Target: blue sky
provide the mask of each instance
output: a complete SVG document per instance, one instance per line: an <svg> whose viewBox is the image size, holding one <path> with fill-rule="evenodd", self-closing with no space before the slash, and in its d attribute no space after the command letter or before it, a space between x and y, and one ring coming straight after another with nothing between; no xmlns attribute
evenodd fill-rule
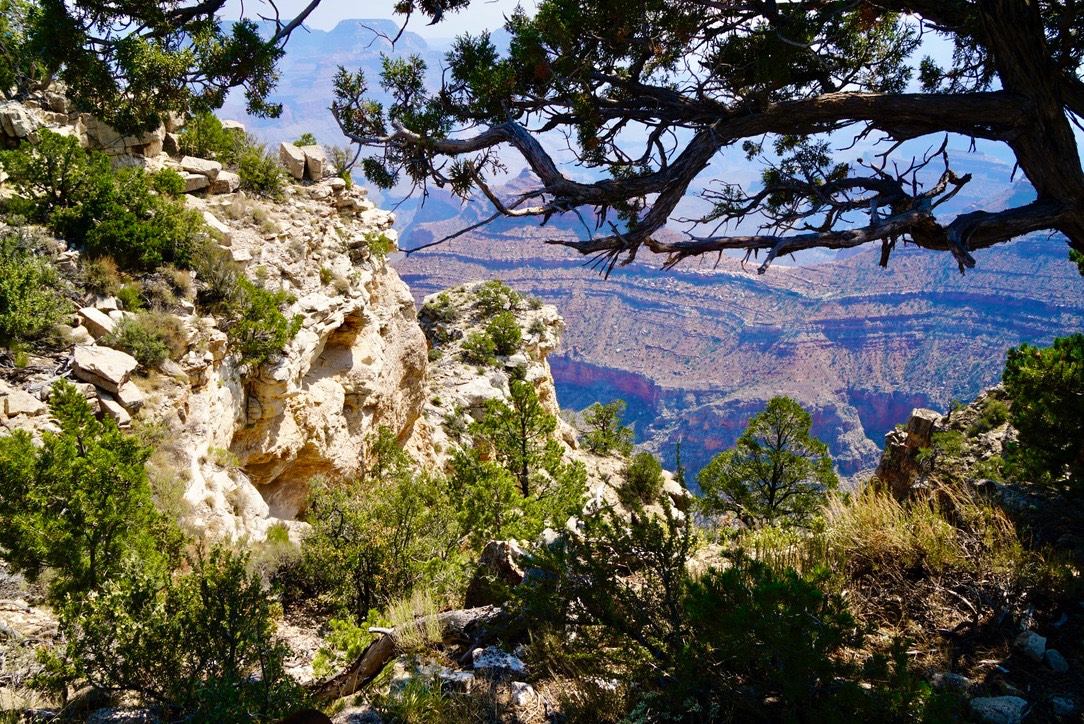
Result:
<svg viewBox="0 0 1084 724"><path fill-rule="evenodd" d="M466 32L476 33L484 29L492 30L502 27L505 15L510 14L519 3L529 11L537 5L535 0L474 0L467 9L447 15L443 22L435 26L427 26L422 15L411 20L409 29L427 39L451 38ZM349 0L323 0L320 5L309 17L306 24L314 28L328 30L344 19L365 18L393 18L395 0L367 0L360 2ZM277 0L276 4L283 19L292 18L308 4L307 0ZM244 8L249 17L273 15L273 10L267 2L244 2ZM230 0L222 14L226 20L237 17L241 3L236 0Z"/></svg>

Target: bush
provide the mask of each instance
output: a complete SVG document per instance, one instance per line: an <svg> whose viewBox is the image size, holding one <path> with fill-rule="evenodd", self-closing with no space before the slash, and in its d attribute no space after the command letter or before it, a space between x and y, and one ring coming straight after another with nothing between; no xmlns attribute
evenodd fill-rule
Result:
<svg viewBox="0 0 1084 724"><path fill-rule="evenodd" d="M505 311L497 314L484 330L494 343L494 350L497 355L508 356L518 353L522 340L522 334L518 323L513 313Z"/></svg>
<svg viewBox="0 0 1084 724"><path fill-rule="evenodd" d="M436 298L431 300L423 305L420 311L420 316L435 322L444 323L454 322L458 315L458 311L450 296L446 292L441 292Z"/></svg>
<svg viewBox="0 0 1084 724"><path fill-rule="evenodd" d="M179 135L180 150L182 154L217 160L226 165L233 166L238 162L241 143L240 134L224 129L220 120L212 112L196 113L189 119Z"/></svg>
<svg viewBox="0 0 1084 724"><path fill-rule="evenodd" d="M19 231L9 230L0 233L0 346L36 341L45 337L63 314L71 308L60 292L60 277L50 259L41 253L32 237Z"/></svg>
<svg viewBox="0 0 1084 724"><path fill-rule="evenodd" d="M631 453L633 445L633 431L622 424L622 416L626 409L626 403L619 399L605 405L595 402L585 411L583 420L588 429L583 435L583 442L592 453L603 455L613 452L625 455Z"/></svg>
<svg viewBox="0 0 1084 724"><path fill-rule="evenodd" d="M312 146L317 145L317 141L314 135L309 132L303 132L293 144L300 147L303 146Z"/></svg>
<svg viewBox="0 0 1084 724"><path fill-rule="evenodd" d="M416 472L408 456L399 448L395 434L383 427L370 443L371 464L358 478L340 483L318 482L313 485L306 518L312 527L302 542L302 562L295 580L288 588L291 597L315 598L326 607L348 613L356 623L365 620L369 610L394 598L405 596L422 581L439 589L461 577L456 568L461 565L454 553L459 536L444 486Z"/></svg>
<svg viewBox="0 0 1084 724"><path fill-rule="evenodd" d="M968 436L976 436L999 427L1009 420L1009 408L1004 402L993 397L987 397L984 403L982 411L969 427L967 431Z"/></svg>
<svg viewBox="0 0 1084 724"><path fill-rule="evenodd" d="M654 503L658 501L663 489L664 479L661 465L651 453L642 452L635 455L626 467L624 474L624 484L618 491L619 499L628 507L637 507L641 505Z"/></svg>
<svg viewBox="0 0 1084 724"><path fill-rule="evenodd" d="M1035 479L1057 483L1065 479L1077 493L1084 491L1084 334L1078 334L1056 339L1051 347L1041 349L1025 344L1009 350L1003 380L1006 391L1012 400L1011 417L1012 423L1019 433L1019 446L1010 457Z"/></svg>
<svg viewBox="0 0 1084 724"><path fill-rule="evenodd" d="M278 199L282 198L285 181L285 171L277 160L268 155L264 145L249 138L245 142L239 154L237 165L242 189L273 199Z"/></svg>
<svg viewBox="0 0 1084 724"><path fill-rule="evenodd" d="M476 305L478 309L484 316L488 317L503 311L512 309L522 299L521 295L500 281L495 279L483 283L474 288L474 292Z"/></svg>
<svg viewBox="0 0 1084 724"><path fill-rule="evenodd" d="M385 233L383 232L377 234L371 233L366 235L366 242L368 251L379 261L384 261L389 254L397 249L397 245L395 241Z"/></svg>
<svg viewBox="0 0 1084 724"><path fill-rule="evenodd" d="M137 282L132 282L121 287L116 293L117 300L123 310L131 312L139 312L143 307L141 283Z"/></svg>
<svg viewBox="0 0 1084 724"><path fill-rule="evenodd" d="M161 577L134 572L108 583L98 594L77 606L69 605L61 610L61 629L69 633L62 653L45 658L54 686L82 680L104 691L132 692L166 708L172 720L229 722L272 721L298 708L304 701L303 689L284 670L289 648L274 636L273 607L258 577L249 571L247 558L219 546L192 559L190 573Z"/></svg>
<svg viewBox="0 0 1084 724"><path fill-rule="evenodd" d="M0 160L22 198L21 203L28 215L91 256L110 256L124 269L152 269L165 261L186 268L199 247L206 242L206 227L198 212L153 191L150 180L141 168L128 167L113 171L105 154L80 148L76 139L41 129L37 145L25 143L17 150L0 153Z"/></svg>
<svg viewBox="0 0 1084 724"><path fill-rule="evenodd" d="M491 336L483 331L476 331L469 334L462 344L463 358L466 362L481 365L489 365L495 363L496 345Z"/></svg>
<svg viewBox="0 0 1084 724"><path fill-rule="evenodd" d="M162 312L150 312L134 317L127 317L120 322L111 334L101 340L102 344L127 352L137 360L142 368L149 369L158 365L166 359L179 359L187 350L187 335L180 320L170 314Z"/></svg>
<svg viewBox="0 0 1084 724"><path fill-rule="evenodd" d="M255 284L243 276L238 281L240 297L236 304L227 334L231 347L240 355L241 363L250 367L257 367L281 352L284 346L295 336L303 321L301 315L296 315L291 319L286 317L281 310L282 306L293 301L286 291L272 292Z"/></svg>

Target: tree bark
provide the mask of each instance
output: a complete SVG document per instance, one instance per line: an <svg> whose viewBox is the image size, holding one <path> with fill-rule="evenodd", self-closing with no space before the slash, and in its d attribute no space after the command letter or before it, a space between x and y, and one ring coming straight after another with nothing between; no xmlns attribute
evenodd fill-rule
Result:
<svg viewBox="0 0 1084 724"><path fill-rule="evenodd" d="M479 642L485 634L485 629L494 623L502 613L502 609L494 606L484 606L476 608L450 611L420 618L390 630L371 643L361 654L338 673L309 685L309 693L319 702L331 702L357 692L371 681L401 652L400 643L404 635L422 630L435 622L440 627L442 639L446 644L469 644Z"/></svg>

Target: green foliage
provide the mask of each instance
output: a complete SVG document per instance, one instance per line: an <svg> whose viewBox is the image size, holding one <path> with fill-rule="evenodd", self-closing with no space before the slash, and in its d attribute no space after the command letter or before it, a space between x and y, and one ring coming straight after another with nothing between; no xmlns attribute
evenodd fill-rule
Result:
<svg viewBox="0 0 1084 724"><path fill-rule="evenodd" d="M184 193L185 186L183 177L171 168L164 168L150 176L150 184L152 189L158 193L170 196L179 196Z"/></svg>
<svg viewBox="0 0 1084 724"><path fill-rule="evenodd" d="M780 520L800 524L806 523L828 491L838 486L826 445L810 435L811 417L798 403L781 395L770 400L764 411L753 417L733 449L717 456L699 473L698 482L704 494L702 504L706 512L733 512L748 526L761 521L773 522Z"/></svg>
<svg viewBox="0 0 1084 724"><path fill-rule="evenodd" d="M462 350L463 358L466 362L481 365L490 365L495 363L496 344L491 336L484 331L474 331L468 335L462 344Z"/></svg>
<svg viewBox="0 0 1084 724"><path fill-rule="evenodd" d="M494 279L483 283L474 288L475 303L478 310L483 316L487 318L497 314L502 311L509 310L515 307L522 298L520 294L509 287L499 280Z"/></svg>
<svg viewBox="0 0 1084 724"><path fill-rule="evenodd" d="M38 87L46 76L40 57L31 46L28 32L34 8L34 4L25 0L0 0L0 88L7 90L14 87L20 91L26 91Z"/></svg>
<svg viewBox="0 0 1084 724"><path fill-rule="evenodd" d="M193 115L186 123L179 135L180 152L187 155L216 160L228 166L236 165L239 159L243 139L241 134L225 129L220 120L212 113L204 111Z"/></svg>
<svg viewBox="0 0 1084 724"><path fill-rule="evenodd" d="M249 571L247 558L220 546L191 560L191 571L177 576L156 576L129 570L121 577L107 582L97 595L77 605L66 605L61 611L61 627L69 633L63 653L46 658L54 684L83 680L103 690L130 692L166 708L174 719L226 722L272 721L296 709L305 700L300 686L285 672L286 644L274 638L273 607L257 575Z"/></svg>
<svg viewBox="0 0 1084 724"><path fill-rule="evenodd" d="M60 276L50 259L43 251L33 236L21 230L7 229L0 232L0 345L34 342L46 336L65 311L71 306L62 296Z"/></svg>
<svg viewBox="0 0 1084 724"><path fill-rule="evenodd" d="M268 154L263 144L249 139L243 145L238 155L237 167L242 189L273 199L281 199L286 179L284 170L277 160Z"/></svg>
<svg viewBox="0 0 1084 724"><path fill-rule="evenodd" d="M382 262L386 259L389 254L397 250L397 243L383 231L378 234L374 233L367 234L366 239L366 247L370 253L378 260Z"/></svg>
<svg viewBox="0 0 1084 724"><path fill-rule="evenodd" d="M187 349L186 334L180 321L168 313L151 312L132 317L127 317L119 323L111 334L101 340L102 344L127 352L137 360L142 368L149 369L158 365L166 359L178 359Z"/></svg>
<svg viewBox="0 0 1084 724"><path fill-rule="evenodd" d="M622 417L626 409L626 403L619 399L605 405L595 402L584 412L583 421L587 429L583 434L582 440L589 450L595 454L606 455L612 453L627 455L632 451L634 433L629 427L622 425Z"/></svg>
<svg viewBox="0 0 1084 724"><path fill-rule="evenodd" d="M523 498L529 496L532 489L532 478L537 476L539 468L547 456L552 456L553 450L551 435L556 428L556 419L543 409L532 384L526 380L511 379L509 385L509 396L508 403L498 400L486 400L484 419L470 425L469 430L477 442L489 448L498 461L516 478Z"/></svg>
<svg viewBox="0 0 1084 724"><path fill-rule="evenodd" d="M429 301L423 305L420 311L422 317L441 323L447 323L455 321L458 315L458 311L450 296L445 292L441 292L436 298Z"/></svg>
<svg viewBox="0 0 1084 724"><path fill-rule="evenodd" d="M81 597L117 577L136 560L147 566L162 560L169 529L153 506L144 465L151 451L120 431L111 419L96 420L85 398L72 384L60 380L53 387L49 408L61 431L43 433L41 448L34 446L28 433L18 431L0 439L0 546L8 563L34 581L47 569L55 571L48 584L50 601L59 604L68 596Z"/></svg>
<svg viewBox="0 0 1084 724"><path fill-rule="evenodd" d="M0 152L0 162L21 197L20 203L31 219L44 223L51 230L92 256L110 256L124 269L152 269L167 261L183 268L190 265L193 257L207 241L205 225L197 212L167 197L153 193L152 181L141 168L129 167L113 170L103 153L81 149L76 139L41 129L38 144L24 143L18 150Z"/></svg>
<svg viewBox="0 0 1084 724"><path fill-rule="evenodd" d="M626 466L624 473L624 483L618 490L619 499L628 507L635 508L647 504L658 502L664 485L663 471L660 462L651 454L644 451L635 455Z"/></svg>
<svg viewBox="0 0 1084 724"><path fill-rule="evenodd" d="M1009 409L1005 402L993 397L987 397L984 402L982 411L968 428L967 435L973 437L988 431L998 428L1009 420Z"/></svg>
<svg viewBox="0 0 1084 724"><path fill-rule="evenodd" d="M117 266L114 260L108 256L102 256L91 258L80 258L79 281L87 290L104 296L112 296L118 294L122 286L122 280Z"/></svg>
<svg viewBox="0 0 1084 724"><path fill-rule="evenodd" d="M1066 480L1075 491L1084 490L1084 333L1056 339L1051 347L1041 349L1025 344L1009 350L1003 380L1006 391L1012 400L1011 419L1019 434L1019 447L1010 455L1034 479L1057 483Z"/></svg>
<svg viewBox="0 0 1084 724"><path fill-rule="evenodd" d="M306 516L312 527L302 543L302 560L296 594L315 593L326 606L341 608L359 622L365 619L368 611L405 594L424 581L439 588L457 577L460 564L455 555L458 534L445 487L440 482L416 473L408 456L399 447L394 433L384 427L370 443L370 464L364 473L349 481L315 483Z"/></svg>
<svg viewBox="0 0 1084 724"><path fill-rule="evenodd" d="M369 632L369 627L387 627L389 623L375 609L371 609L366 618L358 625L348 618L331 618L328 622L329 633L325 637L325 645L320 647L313 661L314 676L323 677L338 671L346 664L356 659L375 638L375 634Z"/></svg>
<svg viewBox="0 0 1084 724"><path fill-rule="evenodd" d="M284 347L296 334L302 323L302 316L296 315L291 319L286 317L281 310L282 306L292 301L288 293L284 291L273 292L255 284L243 276L237 280L239 298L234 309L230 325L227 329L227 335L232 348L239 354L242 363L252 368L257 367L281 352Z"/></svg>
<svg viewBox="0 0 1084 724"><path fill-rule="evenodd" d="M141 285L137 282L133 282L122 286L116 293L117 300L123 310L131 312L136 312L141 310L143 306L141 291Z"/></svg>
<svg viewBox="0 0 1084 724"><path fill-rule="evenodd" d="M486 327L485 332L492 339L495 353L501 356L509 356L518 352L522 343L522 333L515 317L511 312L506 311L498 313Z"/></svg>
<svg viewBox="0 0 1084 724"><path fill-rule="evenodd" d="M312 146L317 145L317 141L314 135L309 132L304 132L292 143L298 147L305 146Z"/></svg>
<svg viewBox="0 0 1084 724"><path fill-rule="evenodd" d="M1070 253L1070 261L1076 264L1081 275L1084 276L1084 253L1071 248Z"/></svg>

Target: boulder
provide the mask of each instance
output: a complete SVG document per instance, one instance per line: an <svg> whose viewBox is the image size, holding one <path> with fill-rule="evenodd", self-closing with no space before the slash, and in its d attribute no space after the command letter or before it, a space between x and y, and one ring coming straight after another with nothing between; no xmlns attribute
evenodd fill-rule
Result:
<svg viewBox="0 0 1084 724"><path fill-rule="evenodd" d="M878 482L892 492L895 497L902 499L908 496L919 475L920 466L918 462L920 451L930 446L933 435L941 418L940 414L933 410L916 408L912 412L906 428L891 430L886 436L884 452L874 475Z"/></svg>
<svg viewBox="0 0 1084 724"><path fill-rule="evenodd" d="M311 180L318 181L324 177L327 167L327 158L324 149L318 145L302 146L299 150L304 154L305 160L305 168L304 173L305 177Z"/></svg>
<svg viewBox="0 0 1084 724"><path fill-rule="evenodd" d="M42 124L26 106L16 101L0 102L0 131L9 137L15 139L25 139L30 137Z"/></svg>
<svg viewBox="0 0 1084 724"><path fill-rule="evenodd" d="M181 172L181 176L184 183L184 193L191 193L206 188L210 185L210 181L208 177L202 174L187 172Z"/></svg>
<svg viewBox="0 0 1084 724"><path fill-rule="evenodd" d="M338 194L346 189L347 183L343 178L335 177L328 181L328 186L331 190L333 194Z"/></svg>
<svg viewBox="0 0 1084 724"><path fill-rule="evenodd" d="M475 670L497 676L512 673L525 673L525 665L520 659L497 648L491 646L484 648L477 648L472 651L472 663Z"/></svg>
<svg viewBox="0 0 1084 724"><path fill-rule="evenodd" d="M1033 631L1028 630L1019 634L1014 641L1013 646L1014 651L1037 663L1043 661L1044 654L1046 650L1046 639Z"/></svg>
<svg viewBox="0 0 1084 724"><path fill-rule="evenodd" d="M131 374L138 366L136 359L124 352L110 348L93 345L83 345L75 347L72 366L73 372L78 378L91 383L111 393L116 393L128 381Z"/></svg>
<svg viewBox="0 0 1084 724"><path fill-rule="evenodd" d="M115 297L110 296L97 299L94 304L94 308L106 313L112 312L120 309L120 301Z"/></svg>
<svg viewBox="0 0 1084 724"><path fill-rule="evenodd" d="M511 693L513 705L518 708L524 708L534 704L537 698L537 694L531 685L527 683L515 681L511 683Z"/></svg>
<svg viewBox="0 0 1084 724"><path fill-rule="evenodd" d="M203 211L203 218L207 226L227 239L232 230L209 211Z"/></svg>
<svg viewBox="0 0 1084 724"><path fill-rule="evenodd" d="M182 169L187 172L203 175L210 181L214 181L222 170L222 164L219 162L190 156L186 156L181 159L180 164Z"/></svg>
<svg viewBox="0 0 1084 724"><path fill-rule="evenodd" d="M221 126L223 130L242 134L245 133L245 127L241 122L234 120L221 120Z"/></svg>
<svg viewBox="0 0 1084 724"><path fill-rule="evenodd" d="M211 184L211 192L214 194L226 194L236 192L239 188L242 180L238 174L228 171L222 170Z"/></svg>
<svg viewBox="0 0 1084 724"><path fill-rule="evenodd" d="M130 413L134 413L141 409L144 405L144 399L138 387L130 380L120 387L116 395L117 401Z"/></svg>
<svg viewBox="0 0 1084 724"><path fill-rule="evenodd" d="M1064 674L1068 672L1070 667L1064 656L1056 650L1052 649L1046 649L1043 660L1047 667L1055 674Z"/></svg>
<svg viewBox="0 0 1084 724"><path fill-rule="evenodd" d="M300 180L304 178L306 165L306 157L304 152L292 143L283 142L280 144L279 157L281 162L295 179Z"/></svg>
<svg viewBox="0 0 1084 724"><path fill-rule="evenodd" d="M486 544L480 557L479 562L465 595L464 608L470 608L501 603L503 599L502 593L518 585L523 580L525 573L519 562L526 553L515 541L491 541Z"/></svg>
<svg viewBox="0 0 1084 724"><path fill-rule="evenodd" d="M47 410L47 406L37 398L24 391L16 389L11 389L2 399L5 412L8 417L13 417L21 415L32 416L36 416L42 414Z"/></svg>
<svg viewBox="0 0 1084 724"><path fill-rule="evenodd" d="M1050 699L1051 706L1056 717L1068 717L1075 713L1076 709L1075 701L1071 697L1065 696L1055 696Z"/></svg>
<svg viewBox="0 0 1084 724"><path fill-rule="evenodd" d="M969 705L973 716L976 720L989 724L1017 724L1022 721L1023 716L1028 707L1028 702L1020 697L1012 696L1001 696L997 697L985 697L973 699Z"/></svg>
<svg viewBox="0 0 1084 724"><path fill-rule="evenodd" d="M101 409L115 421L117 425L123 427L129 425L131 421L131 416L117 400L111 395L100 390L98 397Z"/></svg>
<svg viewBox="0 0 1084 724"><path fill-rule="evenodd" d="M115 322L110 318L106 312L94 307L88 307L78 310L77 315L81 320L83 325L95 340L100 339L112 333L115 327Z"/></svg>

